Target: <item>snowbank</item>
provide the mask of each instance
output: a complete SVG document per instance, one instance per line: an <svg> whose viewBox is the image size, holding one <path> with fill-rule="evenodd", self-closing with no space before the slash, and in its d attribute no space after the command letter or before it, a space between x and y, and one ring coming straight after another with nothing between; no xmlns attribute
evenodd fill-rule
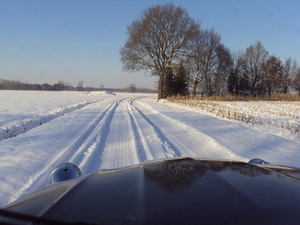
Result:
<svg viewBox="0 0 300 225"><path fill-rule="evenodd" d="M1 127L0 128L0 141L9 138L14 137L31 129L38 126L48 122L52 120L53 119L57 118L66 114L90 104L100 101L100 99L96 100L86 101L85 102L72 105L68 106L62 106L54 111L51 112L47 114L39 116L35 115L32 118L19 120L19 121L12 122L11 124Z"/></svg>
<svg viewBox="0 0 300 225"><path fill-rule="evenodd" d="M94 91L90 92L84 93L84 95L99 96L97 95L117 95L115 93L108 91Z"/></svg>

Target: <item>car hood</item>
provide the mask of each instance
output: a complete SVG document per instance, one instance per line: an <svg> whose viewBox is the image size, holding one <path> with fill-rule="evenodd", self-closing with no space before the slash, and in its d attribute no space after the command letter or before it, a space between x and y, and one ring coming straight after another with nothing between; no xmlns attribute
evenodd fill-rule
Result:
<svg viewBox="0 0 300 225"><path fill-rule="evenodd" d="M258 166L242 162L221 160L205 160L186 158L179 158L149 162L134 166L115 170L102 170L86 176L52 185L17 201L5 207L4 209L38 217L67 222L83 222L93 224L197 224L201 223L212 224L295 224L300 221L300 195L299 170L287 167L265 166Z"/></svg>

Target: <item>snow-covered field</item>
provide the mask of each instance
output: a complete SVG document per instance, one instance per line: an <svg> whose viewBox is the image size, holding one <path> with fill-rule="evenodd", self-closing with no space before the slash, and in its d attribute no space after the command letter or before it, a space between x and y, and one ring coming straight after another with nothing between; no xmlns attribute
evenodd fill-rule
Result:
<svg viewBox="0 0 300 225"><path fill-rule="evenodd" d="M223 119L203 110L198 110L194 107L155 101L156 95L146 94L103 93L55 92L11 91L0 91L0 139L0 194L0 206L5 205L25 195L48 185L48 176L55 167L65 162L71 162L79 166L85 174L91 173L97 170L116 168L135 164L149 160L183 156L192 157L240 160L246 162L253 158L261 158L271 163L299 167L300 157L300 143L290 131L284 131L279 127L274 127L263 125L249 125L239 121ZM265 116L264 120L268 120L268 115L276 116L271 108L263 103L253 103L257 109L253 114L260 112ZM280 105L286 112L296 107L294 115L284 114L285 117L297 125L299 113L299 106ZM236 107L245 112L254 106L246 107L246 103L235 103L230 108Z"/></svg>
<svg viewBox="0 0 300 225"><path fill-rule="evenodd" d="M208 101L192 100L186 101L178 99L174 99L170 101L163 100L165 104L171 105L183 108L191 111L203 113L217 117L217 118L226 119L233 121L239 121L251 128L260 131L260 132L265 131L300 143L300 102L292 101L260 101L250 102Z"/></svg>

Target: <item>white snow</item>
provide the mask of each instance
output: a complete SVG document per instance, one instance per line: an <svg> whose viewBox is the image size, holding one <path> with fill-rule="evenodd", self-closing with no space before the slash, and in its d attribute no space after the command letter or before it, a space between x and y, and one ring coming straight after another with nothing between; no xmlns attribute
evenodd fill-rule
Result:
<svg viewBox="0 0 300 225"><path fill-rule="evenodd" d="M0 100L1 104L0 111L0 141L4 139L18 135L58 117L99 100L102 99L88 96L89 93L71 92L60 92L20 91L3 91L0 92ZM98 95L105 92L97 92Z"/></svg>
<svg viewBox="0 0 300 225"><path fill-rule="evenodd" d="M100 169L111 169L131 165L150 160L183 156L199 158L230 159L248 162L251 158L261 158L271 163L299 167L300 157L300 144L294 134L279 127L266 125L273 119L279 120L278 114L273 111L278 108L282 108L282 121L288 120L295 125L299 124L299 105L281 104L277 108L276 104L266 103L222 103L231 109L238 108L241 112L250 113L257 118L267 122L260 125L249 125L238 121L223 119L198 108L166 102L155 102L156 95L148 94L132 94L99 92L95 93L65 92L0 91L0 130L8 133L14 131L13 135L5 136L0 142L0 206L5 205L25 195L48 185L48 176L53 169L64 162L72 162L79 166L85 175ZM37 123L29 121L42 121ZM45 120L41 118L52 118Z"/></svg>

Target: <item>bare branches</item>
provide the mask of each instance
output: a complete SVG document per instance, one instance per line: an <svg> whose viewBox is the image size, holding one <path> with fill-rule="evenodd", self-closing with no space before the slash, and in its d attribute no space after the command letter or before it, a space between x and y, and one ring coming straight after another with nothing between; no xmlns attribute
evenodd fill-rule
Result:
<svg viewBox="0 0 300 225"><path fill-rule="evenodd" d="M165 97L163 85L167 86L166 81L172 79L167 79L168 68L175 69L181 62L188 71L189 80L193 85L192 95L196 95L197 88L201 85L202 93L209 95L217 95L226 93L226 91L235 94L242 94L263 95L274 92L285 93L291 91L291 87L298 91L299 89L299 67L289 57L283 65L279 58L270 58L269 53L259 41L249 47L244 51L238 52L233 58L230 51L222 44L220 35L213 29L200 30L200 23L191 19L186 10L171 4L158 4L143 11L140 17L127 27L128 39L125 45L120 50L124 70L130 71L151 70L152 75L158 76L158 99ZM273 78L276 74L276 81ZM293 85L297 80L297 84Z"/></svg>
<svg viewBox="0 0 300 225"><path fill-rule="evenodd" d="M263 75L263 70L262 66L263 64L266 60L268 56L268 53L260 42L259 41L247 48L243 56L243 61L242 66L244 74L249 78L250 86L251 90L251 94L255 94L261 83Z"/></svg>
<svg viewBox="0 0 300 225"><path fill-rule="evenodd" d="M193 90L192 95L195 96L196 94L196 90L197 86L205 77L209 75L214 71L214 67L217 65L218 61L217 49L220 44L221 36L215 32L213 28L210 30L205 30L201 31L197 38L193 40L191 48L191 56L189 62L190 69L192 72L191 76L191 80L193 83Z"/></svg>
<svg viewBox="0 0 300 225"><path fill-rule="evenodd" d="M127 30L129 37L124 47L120 50L121 56L121 60L124 64L123 69L130 71L137 71L147 69L149 69L160 77L159 98L162 97L163 83L162 81L166 68L173 63L177 63L181 60L186 57L187 50L190 43L198 34L200 25L190 18L186 10L180 7L176 7L172 4L166 4L164 5L157 5L149 8L143 12L140 18L127 27Z"/></svg>

